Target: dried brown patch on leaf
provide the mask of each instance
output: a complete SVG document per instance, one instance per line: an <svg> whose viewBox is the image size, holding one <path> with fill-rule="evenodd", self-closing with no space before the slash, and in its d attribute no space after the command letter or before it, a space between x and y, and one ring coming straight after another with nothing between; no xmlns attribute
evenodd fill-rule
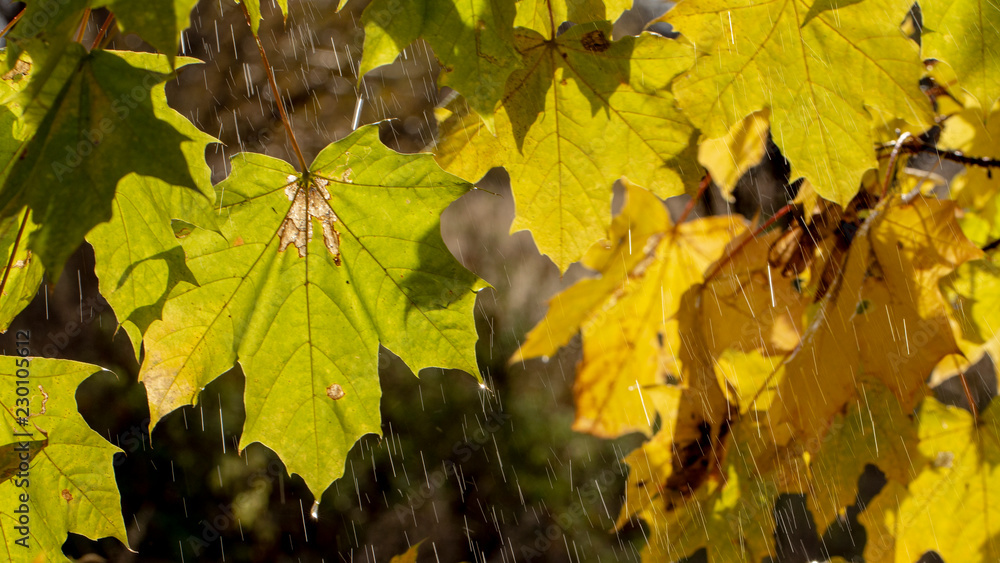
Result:
<svg viewBox="0 0 1000 563"><path fill-rule="evenodd" d="M15 78L29 74L31 67L31 63L23 60L17 60L13 68L1 76L0 79L7 80L11 80Z"/></svg>
<svg viewBox="0 0 1000 563"><path fill-rule="evenodd" d="M581 39L582 46L588 51L601 53L608 50L611 46L610 42L602 30L594 30L583 35Z"/></svg>
<svg viewBox="0 0 1000 563"><path fill-rule="evenodd" d="M308 243L313 237L312 219L318 220L322 227L324 243L334 260L335 264L340 265L340 235L333 225L339 220L328 202L330 195L327 189L328 180L313 177L305 180L297 180L285 186L285 192L292 204L278 232L281 242L278 251L283 251L291 244L297 248L300 257L305 257Z"/></svg>
<svg viewBox="0 0 1000 563"><path fill-rule="evenodd" d="M346 394L341 385L334 383L327 387L326 392L327 396L331 399L335 401L343 398Z"/></svg>

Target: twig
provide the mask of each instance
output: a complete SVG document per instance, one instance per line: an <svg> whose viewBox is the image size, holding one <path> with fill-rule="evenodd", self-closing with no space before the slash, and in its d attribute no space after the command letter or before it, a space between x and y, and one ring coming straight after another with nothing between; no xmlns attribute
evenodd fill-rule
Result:
<svg viewBox="0 0 1000 563"><path fill-rule="evenodd" d="M887 168L886 173L882 187L881 195L880 199L884 199L888 190L889 183L893 175L893 172L899 155L905 142L912 137L911 132L904 132L895 142Z"/></svg>
<svg viewBox="0 0 1000 563"><path fill-rule="evenodd" d="M21 18L26 10L23 9L15 15L0 32L0 38L4 37Z"/></svg>
<svg viewBox="0 0 1000 563"><path fill-rule="evenodd" d="M110 27L114 19L114 14L109 12L109 13L104 22L100 28L91 46L91 50L96 49Z"/></svg>
<svg viewBox="0 0 1000 563"><path fill-rule="evenodd" d="M271 89L278 107L280 116L286 130L294 152L299 162L302 171L306 172L308 168L303 155L300 149L289 119L284 106L283 99L278 88L272 68L269 63L265 50L257 34L252 34L258 47ZM239 4L243 12L248 24L252 30L252 19L244 3L244 0L240 0Z"/></svg>
<svg viewBox="0 0 1000 563"><path fill-rule="evenodd" d="M712 180L710 172L707 172L699 185L697 193L687 204L677 221L678 225L685 222L687 218L697 204L702 198L706 190L711 184Z"/></svg>
<svg viewBox="0 0 1000 563"><path fill-rule="evenodd" d="M721 259L717 261L713 267L705 277L705 284L715 277L723 267L731 261L737 253L753 239L772 225L779 219L790 212L794 208L794 204L790 203L780 209L771 217L750 234L742 240L729 252Z"/></svg>
<svg viewBox="0 0 1000 563"><path fill-rule="evenodd" d="M79 43L82 43L83 37L90 18L91 12L91 8L85 8L83 16L81 22L80 27L74 40Z"/></svg>
<svg viewBox="0 0 1000 563"><path fill-rule="evenodd" d="M1000 159L989 157L971 156L965 155L962 151L952 150L944 150L929 144L914 139L899 150L911 153L921 153L934 154L944 160L948 160L969 166L975 166L992 169L1000 169ZM878 150L896 149L899 143L894 143L878 147Z"/></svg>

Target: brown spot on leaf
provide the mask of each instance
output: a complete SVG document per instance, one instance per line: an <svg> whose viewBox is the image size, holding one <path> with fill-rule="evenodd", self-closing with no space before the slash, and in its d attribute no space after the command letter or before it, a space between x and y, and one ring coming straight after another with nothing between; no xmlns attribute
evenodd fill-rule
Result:
<svg viewBox="0 0 1000 563"><path fill-rule="evenodd" d="M340 385L335 383L327 387L326 392L327 396L331 399L335 401L343 398L346 394L343 389Z"/></svg>
<svg viewBox="0 0 1000 563"><path fill-rule="evenodd" d="M0 77L4 80L10 80L27 74L30 72L31 64L22 60L18 60L12 69L1 76Z"/></svg>
<svg viewBox="0 0 1000 563"><path fill-rule="evenodd" d="M235 247L242 246L244 243L243 237L239 236L235 239L234 239L232 244L234 248Z"/></svg>
<svg viewBox="0 0 1000 563"><path fill-rule="evenodd" d="M593 52L603 52L608 50L611 45L602 30L595 30L587 33L582 36L581 41L582 46L587 50Z"/></svg>
<svg viewBox="0 0 1000 563"><path fill-rule="evenodd" d="M69 502L73 500L73 496L68 489L63 489L61 493L62 498Z"/></svg>
<svg viewBox="0 0 1000 563"><path fill-rule="evenodd" d="M311 178L307 184L300 180L292 182L285 188L285 192L292 204L278 232L280 239L279 251L283 251L292 243L297 249L300 257L305 257L307 245L313 236L313 219L318 220L322 226L324 242L336 265L340 265L340 235L333 225L339 220L328 203L330 195L326 188L328 181L321 178Z"/></svg>
<svg viewBox="0 0 1000 563"><path fill-rule="evenodd" d="M24 268L28 264L29 264L32 258L32 254L30 250L27 250L24 259L18 260L11 266L14 268Z"/></svg>

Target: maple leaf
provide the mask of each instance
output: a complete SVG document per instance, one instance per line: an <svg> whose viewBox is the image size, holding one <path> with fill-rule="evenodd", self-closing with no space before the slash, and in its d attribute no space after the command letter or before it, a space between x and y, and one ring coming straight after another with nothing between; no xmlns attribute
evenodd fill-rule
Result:
<svg viewBox="0 0 1000 563"><path fill-rule="evenodd" d="M617 527L640 514L649 522L667 517L691 500L692 494L704 494L703 486L710 491L715 485L712 470L719 460L715 455L725 436L712 428L713 419L724 411L724 398L710 378L703 389L696 390L670 385L651 386L646 389L650 411L660 414L661 429L624 459L630 469L626 485L625 500L618 518ZM701 399L710 399L713 412L707 412Z"/></svg>
<svg viewBox="0 0 1000 563"><path fill-rule="evenodd" d="M378 126L368 126L322 150L305 175L297 175L289 164L267 156L245 153L232 157L233 173L218 186L223 214L221 234L197 228L181 240L189 268L199 285L179 282L166 299L160 320L153 321L144 335L146 355L139 374L147 390L153 425L173 409L194 402L201 388L239 362L246 377L246 420L240 448L257 441L275 450L290 472L300 474L317 499L330 482L342 475L347 452L362 434L380 432L377 352L380 344L396 353L415 372L430 366L461 369L477 375L472 310L476 291L484 286L452 257L440 236L439 215L453 200L470 188L469 184L439 170L430 155L401 155L386 148L378 139ZM309 227L302 224L320 223L324 236L309 237ZM329 235L335 231L340 240L333 246Z"/></svg>
<svg viewBox="0 0 1000 563"><path fill-rule="evenodd" d="M575 26L551 41L531 30L517 30L515 40L524 67L510 74L503 99L495 114L496 139L482 127L476 137L463 137L437 147L436 156L446 169L474 181L500 162L509 172L517 211L511 231L529 229L541 252L549 256L561 270L580 258L594 240L599 240L610 213L612 183L623 176L663 197L680 194L684 189L680 173L696 171L689 145L694 131L675 107L668 86L672 78L691 65L691 49L684 43L651 34L611 41L611 25L604 21ZM450 123L470 131L468 122L460 119ZM453 135L453 130L443 129L443 136ZM492 156L480 161L482 154L492 152Z"/></svg>
<svg viewBox="0 0 1000 563"><path fill-rule="evenodd" d="M74 75L84 49L73 40L83 15L91 0L66 0L57 10L51 10L52 6L41 2L28 2L21 17L25 24L15 25L6 36L7 68L14 70L19 62L31 64L30 80L13 95L5 96L4 101L15 101L20 116L31 131L43 120L52 107L58 103L57 99ZM54 13L49 14L47 8Z"/></svg>
<svg viewBox="0 0 1000 563"><path fill-rule="evenodd" d="M761 471L769 470L775 458L773 450L754 432L758 429L742 422L732 429L734 435L722 437L729 445L715 443L713 450L718 454L725 450L725 460L719 455L711 455L706 474L697 488L685 489L676 485L671 489L668 485L674 474L670 465L646 466L655 472L644 476L646 460L667 457L673 461L680 449L655 437L627 458L630 473L625 498L647 494L648 484L634 492L631 487L643 483L632 476L647 479L649 483L661 483L638 514L650 526L650 539L643 561L680 561L704 548L709 562L759 561L773 551L773 501L778 495L777 482L758 478ZM618 522L623 522L629 505L627 501Z"/></svg>
<svg viewBox="0 0 1000 563"><path fill-rule="evenodd" d="M938 144L942 149L960 151L964 154L1000 160L1000 111L990 113L983 117L976 109L965 109L949 116L943 123L941 134ZM991 170L976 166L968 166L953 179L950 186L952 196L960 206L976 214L988 224L988 230L994 230L1000 227L996 220L1000 213L998 206L998 196L1000 196L1000 174L994 174Z"/></svg>
<svg viewBox="0 0 1000 563"><path fill-rule="evenodd" d="M706 476L698 491L668 486L676 472L678 452L676 443L664 442L656 436L626 458L630 468L626 500L618 524L635 515L641 516L653 529L648 555L651 560L677 560L705 547L709 561L759 561L766 557L779 557L782 547L775 543L775 535L782 524L778 515L783 495L805 495L815 530L824 531L850 507L857 509L858 481L868 464L881 468L893 482L906 484L915 474L910 463L922 464L924 459L916 450L916 429L891 392L877 380L858 382L864 393L847 407L847 412L838 416L815 455L804 455L808 448L800 444L784 448L767 439L769 432L766 421L744 416L735 422L725 445L715 449L726 453L724 459L713 458L719 469Z"/></svg>
<svg viewBox="0 0 1000 563"><path fill-rule="evenodd" d="M700 142L698 148L698 160L710 173L713 181L727 199L732 200L732 194L737 182L747 170L759 163L765 155L769 127L767 110L753 113L732 127L723 137L715 139L705 139Z"/></svg>
<svg viewBox="0 0 1000 563"><path fill-rule="evenodd" d="M1000 97L1000 7L991 2L966 1L926 0L920 4L923 24L920 35L924 58L935 59L948 65L959 80L960 92L956 92L967 106L976 106L981 115L989 112Z"/></svg>
<svg viewBox="0 0 1000 563"><path fill-rule="evenodd" d="M732 241L719 265L710 267L706 283L692 286L680 305L676 329L682 337L678 360L690 381L718 380L718 392L704 382L692 396L689 388L649 388L646 403L661 416L661 430L627 458L630 472L620 523L639 515L655 530L647 555L652 560L677 559L707 546L710 561L759 560L782 549L772 541L779 495L805 495L817 530L827 528L855 503L858 479L869 464L879 467L893 483L909 483L914 477L916 434L907 410L924 395L926 375L939 359L957 349L952 335L951 306L937 287L940 280L979 252L958 231L953 203L920 198L907 205L897 201L875 213L855 237L839 285L830 291L800 343L798 329L808 300L774 272L770 280L760 272L768 267L767 250L780 233ZM712 403L708 398L725 390L739 407L739 414ZM907 325L894 343L879 338L906 320ZM782 365L780 356L794 348L796 352Z"/></svg>
<svg viewBox="0 0 1000 563"><path fill-rule="evenodd" d="M962 263L979 257L982 253L962 236L955 217L955 203L919 197L904 205L897 196L874 212L854 237L841 278L824 300L800 347L782 368L787 372L777 392L783 398L772 411L774 423L788 423L799 440L809 443L819 443L837 412L857 397L857 380L864 375L882 381L906 408L912 408L923 393L927 376L940 359L959 350L952 330L951 309L937 284Z"/></svg>
<svg viewBox="0 0 1000 563"><path fill-rule="evenodd" d="M941 282L942 291L953 310L953 317L957 320L960 329L957 342L962 354L943 359L937 368L931 382L932 386L949 377L963 373L989 353L994 360L1000 359L1000 267L996 262L996 251L987 254L983 259L966 262Z"/></svg>
<svg viewBox="0 0 1000 563"><path fill-rule="evenodd" d="M859 382L857 398L848 405L845 414L837 415L816 453L808 458L808 462L801 465L802 481L808 483L803 492L808 494L809 507L816 520L817 529L824 530L842 514L846 508L855 504L858 493L858 483L867 465L874 465L892 482L906 484L915 477L914 465L922 462L921 453L917 451L917 431L912 415L885 385L875 380L864 380ZM802 451L809 451L813 444L800 445Z"/></svg>
<svg viewBox="0 0 1000 563"><path fill-rule="evenodd" d="M113 455L121 451L92 430L77 410L76 389L85 379L104 370L96 366L62 360L5 356L1 359L0 378L8 389L27 388L31 392L26 396L12 394L0 399L2 421L0 425L0 461L5 479L0 484L0 527L4 540L4 551L10 561L70 561L61 551L69 532L95 539L111 536L128 545L113 465ZM30 468L25 475L10 474L9 458L1 453L15 451L26 445L30 456ZM29 515L28 536L15 527L23 525L19 517L25 513ZM23 416L17 408L28 408L27 425L18 424L15 417ZM28 406L14 401L19 397L28 399ZM27 378L17 376L18 372L29 374ZM21 537L25 544L14 544Z"/></svg>
<svg viewBox="0 0 1000 563"><path fill-rule="evenodd" d="M125 33L135 32L165 55L173 67L181 33L188 25L190 12L198 0L146 0L142 2L131 0L60 0L58 6L45 2L28 2L19 24L14 27L8 35L7 63L11 69L27 54L34 68L28 86L15 97L22 107L23 117L29 126L36 126L51 109L78 69L82 47L74 40L87 9L106 7L116 15L118 26Z"/></svg>
<svg viewBox="0 0 1000 563"><path fill-rule="evenodd" d="M931 105L917 85L924 70L917 45L901 33L899 26L911 5L907 0L868 0L840 3L781 0L762 2L739 0L716 0L708 2L683 1L663 17L699 49L698 62L672 86L679 102L693 122L710 138L720 138L751 113L769 108L773 139L792 165L792 179L805 177L821 196L846 206L857 191L864 171L877 167L874 150L873 121L867 109L872 106L879 115L897 117L925 127L931 124Z"/></svg>
<svg viewBox="0 0 1000 563"><path fill-rule="evenodd" d="M126 33L133 32L142 37L145 41L167 57L172 67L178 50L181 33L189 26L191 12L198 0L146 0L139 2L132 0L100 0L93 3L94 7L105 6L114 14L122 31ZM281 0L283 4L288 0Z"/></svg>
<svg viewBox="0 0 1000 563"><path fill-rule="evenodd" d="M30 219L30 211L26 209L17 214L0 220L0 280L0 332L5 332L15 317L34 297L44 274L44 268L27 247L27 240L39 227ZM25 134L18 121L16 109L0 105L0 162L4 163L0 177L0 186L24 144ZM25 82L24 75L31 66L24 62L20 67L4 75L0 82L0 90L8 97L18 92Z"/></svg>
<svg viewBox="0 0 1000 563"><path fill-rule="evenodd" d="M14 318L33 300L44 275L44 268L27 247L26 239L39 228L30 218L30 210L25 209L19 215L0 220L0 266L3 283L0 295L0 332L6 332Z"/></svg>
<svg viewBox="0 0 1000 563"><path fill-rule="evenodd" d="M152 321L160 317L163 302L172 287L180 281L196 282L185 263L185 255L172 224L175 219L204 228L217 230L217 211L211 208L215 193L211 181L211 171L204 159L206 145L217 141L200 130L174 110L168 107L163 84L150 92L157 117L172 126L191 141L183 143L181 148L188 169L197 187L197 191L174 185L154 177L128 174L119 181L111 207L111 219L95 226L85 237L95 251L95 272L98 276L101 294L111 306L120 324L128 335L137 359L143 334ZM161 55L133 53L127 56L149 68L164 71L170 69L168 59ZM181 58L175 63L180 67L199 62L195 59Z"/></svg>
<svg viewBox="0 0 1000 563"><path fill-rule="evenodd" d="M504 86L509 74L519 66L519 56L513 45L514 5L505 0L480 0L456 3L451 0L425 0L402 2L395 0L377 0L368 5L361 18L366 32L363 54L358 73L359 78L372 69L393 62L399 53L420 37L428 42L443 67L438 84L450 87L463 94L468 103L484 120L489 128L493 128L493 113L504 92Z"/></svg>
<svg viewBox="0 0 1000 563"><path fill-rule="evenodd" d="M798 346L804 329L803 319L810 301L796 278L783 276L768 260L770 251L781 234L778 230L762 234L745 233L729 243L720 261L709 270L707 279L697 292L697 314L689 325L680 327L685 334L700 335L715 362L727 349L740 353L760 352L766 356L782 356L791 352Z"/></svg>
<svg viewBox="0 0 1000 563"><path fill-rule="evenodd" d="M869 534L864 553L866 560L876 562L909 561L916 555L934 550L944 561L966 561L972 563L994 561L1000 556L1000 547L996 542L1000 532L997 508L1000 504L1000 415L1000 403L996 399L975 421L968 411L943 405L930 396L923 401L918 414L920 460L913 461L917 474L909 483L893 484L880 492L862 515L862 522Z"/></svg>
<svg viewBox="0 0 1000 563"><path fill-rule="evenodd" d="M613 22L626 10L632 6L632 0L518 0L516 18L514 22L515 26L533 30L550 38L554 38L560 25L565 22L572 22L578 24L605 20Z"/></svg>
<svg viewBox="0 0 1000 563"><path fill-rule="evenodd" d="M584 258L583 265L600 273L600 277L581 281L550 300L548 314L531 332L512 360L551 355L582 329L584 352L573 386L577 412L574 429L609 438L635 431L649 434L655 414L643 406L644 388L682 377L675 358L681 350L677 315L684 292L702 281L705 269L719 258L730 239L746 229L743 221L732 217L710 217L673 226L660 199L645 190L629 185L623 210L613 221L607 243L597 243Z"/></svg>
<svg viewBox="0 0 1000 563"><path fill-rule="evenodd" d="M72 77L59 94L19 158L15 162L0 191L0 206L3 216L13 216L26 206L32 209L32 220L41 226L29 239L28 246L39 258L52 277L57 278L66 259L77 247L91 228L111 217L111 204L119 179L131 173L159 178L173 185L197 189L182 151L184 143L195 143L158 115L166 111L164 100L150 95L154 87L167 79L169 75L145 68L149 58L133 53L119 53L97 50L87 54L79 44L71 44L64 61L75 60Z"/></svg>

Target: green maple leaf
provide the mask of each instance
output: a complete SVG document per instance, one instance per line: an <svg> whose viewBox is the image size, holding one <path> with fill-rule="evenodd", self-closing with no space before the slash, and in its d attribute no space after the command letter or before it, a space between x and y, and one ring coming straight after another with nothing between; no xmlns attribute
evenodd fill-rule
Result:
<svg viewBox="0 0 1000 563"><path fill-rule="evenodd" d="M0 399L3 410L0 425L0 493L0 531L4 539L4 553L9 561L69 561L61 551L69 532L92 538L113 537L128 545L113 467L113 455L121 451L92 430L77 410L76 389L85 379L104 370L96 366L69 361L5 356L1 359L0 379L11 392ZM11 467L13 453L28 453L30 466L25 477L19 465ZM30 417L26 425L16 423L17 408L28 408ZM28 388L27 405L16 402L19 397L13 391L19 387ZM29 521L27 537L17 527L26 509ZM27 370L28 378L17 377L17 369ZM21 495L27 495L27 502L21 502ZM14 543L23 537L22 544Z"/></svg>
<svg viewBox="0 0 1000 563"><path fill-rule="evenodd" d="M993 2L966 0L951 1L943 0L928 0L920 3L924 24L921 35L921 42L925 58L937 59L950 66L952 71L958 78L966 103L977 106L984 115L990 111L1000 96L1000 6Z"/></svg>
<svg viewBox="0 0 1000 563"><path fill-rule="evenodd" d="M611 186L622 176L664 198L684 191L680 173L698 170L693 154L687 154L694 130L676 108L668 86L673 77L690 67L692 51L685 43L649 34L610 42L611 26L607 21L574 26L552 41L530 30L518 30L516 47L523 57L523 69L510 74L502 104L495 113L496 138L483 128L471 136L462 134L438 147L437 156L444 166L474 180L501 162L509 171L517 213L511 230L530 230L538 247L563 270L584 254L593 242L602 238L610 218ZM449 124L470 132L467 119L444 122L442 135L452 134Z"/></svg>
<svg viewBox="0 0 1000 563"><path fill-rule="evenodd" d="M37 230L38 226L30 220L30 211L25 209L18 215L0 220L0 275L2 282L2 292L0 292L0 332L6 332L14 318L34 299L44 275L44 269L40 263L27 248L26 239Z"/></svg>
<svg viewBox="0 0 1000 563"><path fill-rule="evenodd" d="M67 0L52 11L52 5L42 2L31 2L27 4L20 22L14 26L7 36L7 67L14 69L19 61L25 61L30 64L27 84L12 96L8 93L4 101L14 100L17 104L20 116L31 132L57 103L57 99L76 72L83 48L74 42L82 17L91 0Z"/></svg>
<svg viewBox="0 0 1000 563"><path fill-rule="evenodd" d="M138 359L142 334L153 320L159 318L163 303L170 289L180 281L195 282L193 275L187 270L183 248L172 224L175 219L216 231L218 210L213 210L214 188L211 183L211 171L204 158L206 145L218 141L201 131L180 114L168 107L163 85L159 85L151 93L158 116L192 141L184 143L181 148L188 168L197 186L197 191L174 185L154 177L130 173L119 182L111 208L111 220L96 225L85 237L95 250L95 271L99 279L101 294L108 301L129 336ZM148 65L165 70L169 68L165 57L145 54L132 54L134 58L145 60ZM194 59L180 59L179 66L200 62Z"/></svg>
<svg viewBox="0 0 1000 563"><path fill-rule="evenodd" d="M630 8L633 0L518 0L515 26L531 29L550 38L556 36L555 32L562 23L569 21L577 24L603 20L614 21L626 10Z"/></svg>
<svg viewBox="0 0 1000 563"><path fill-rule="evenodd" d="M343 472L347 451L362 434L380 432L377 348L381 344L398 355L415 371L431 366L460 369L476 374L472 309L480 281L456 262L440 236L439 214L470 185L440 170L429 155L400 155L380 144L377 126L368 126L321 151L306 174L299 176L287 162L248 152L233 157L233 174L217 187L222 201L221 234L197 229L182 240L188 266L200 285L178 283L165 302L161 320L153 321L145 335L146 356L139 374L147 389L153 424L172 410L195 401L201 388L240 361L246 377L246 421L240 447L259 441L276 451L291 472L300 474L316 497Z"/></svg>
<svg viewBox="0 0 1000 563"><path fill-rule="evenodd" d="M0 281L0 331L6 331L14 317L33 299L44 274L43 267L27 248L27 238L39 228L30 219L30 211L26 209L19 214L0 220ZM25 133L19 123L17 107L9 107L15 105L8 101L8 105L0 106L0 161L3 165L0 177L0 185L16 161L17 156L24 145ZM25 82L23 75L16 71L0 80L0 90L8 97L18 92ZM27 70L22 64L21 70Z"/></svg>
<svg viewBox="0 0 1000 563"><path fill-rule="evenodd" d="M189 25L190 13L198 0L146 0L139 2L132 0L60 0L59 6L48 2L29 2L20 21L9 34L8 66L12 66L27 51L35 65L31 83L22 99L26 108L39 101L41 106L30 118L35 124L48 108L52 98L57 95L71 75L75 54L70 50L87 9L105 7L114 13L119 28L126 33L133 32L139 35L148 43L167 56L172 67L178 48L181 34ZM64 64L64 57L69 57L69 66Z"/></svg>
<svg viewBox="0 0 1000 563"><path fill-rule="evenodd" d="M877 167L872 130L875 124L869 112L904 119L916 125L931 125L931 106L917 85L924 71L917 45L902 34L899 26L912 3L906 0L864 0L856 2L809 2L802 0L751 2L744 0L714 0L705 2L683 1L664 17L699 49L698 63L675 83L674 90L688 117L711 138L720 138L751 113L770 108L773 138L791 163L793 178L805 177L822 196L845 206L858 190L863 172Z"/></svg>
<svg viewBox="0 0 1000 563"><path fill-rule="evenodd" d="M492 127L493 112L504 91L504 85L510 73L519 66L519 56L513 46L514 7L508 0L480 0L458 3L448 0L425 0L402 2L398 0L375 0L365 10L361 18L365 29L365 40L359 77L376 67L393 62L402 50L419 38L426 40L443 66L439 84L453 88L463 94L472 108Z"/></svg>
<svg viewBox="0 0 1000 563"><path fill-rule="evenodd" d="M111 203L119 180L131 173L159 178L173 185L197 189L181 149L187 143L196 143L177 129L176 125L160 118L161 114L170 112L163 99L151 95L155 87L168 78L156 58L148 55L102 51L85 52L81 45L71 44L60 65L72 64L72 76L57 96L0 189L0 208L3 216L15 215L26 205L33 210L32 219L41 226L29 239L29 248L37 254L53 278L57 278L65 261L92 227L111 218Z"/></svg>

